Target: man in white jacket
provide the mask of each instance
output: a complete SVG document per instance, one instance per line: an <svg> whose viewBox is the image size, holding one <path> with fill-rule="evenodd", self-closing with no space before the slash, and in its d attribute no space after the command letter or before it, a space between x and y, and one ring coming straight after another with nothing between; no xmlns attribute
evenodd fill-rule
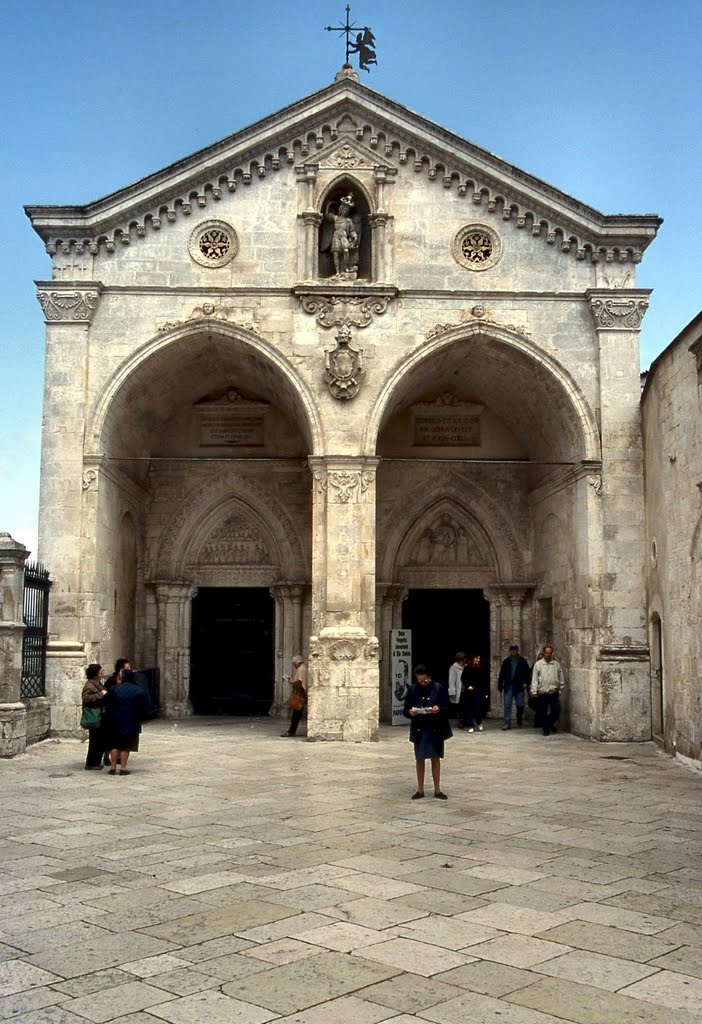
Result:
<svg viewBox="0 0 702 1024"><path fill-rule="evenodd" d="M556 732L560 715L560 696L565 686L565 680L563 670L559 662L553 658L553 647L546 645L543 650L543 658L535 663L533 669L530 690L530 694L537 697L537 711L538 719L542 725L544 736L548 736L552 732Z"/></svg>
<svg viewBox="0 0 702 1024"><path fill-rule="evenodd" d="M461 694L461 674L466 665L467 657L466 653L462 651L458 651L455 655L455 660L449 669L447 685L449 699L452 705L458 705ZM459 720L459 728L464 727Z"/></svg>

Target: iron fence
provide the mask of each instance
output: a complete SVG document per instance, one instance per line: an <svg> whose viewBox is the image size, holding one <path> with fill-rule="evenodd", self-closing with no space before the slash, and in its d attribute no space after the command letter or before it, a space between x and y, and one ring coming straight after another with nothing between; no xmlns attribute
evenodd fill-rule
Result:
<svg viewBox="0 0 702 1024"><path fill-rule="evenodd" d="M24 588L23 611L25 630L23 641L21 687L20 694L22 699L44 696L45 692L46 662L46 654L48 631L49 592L52 584L49 578L49 571L40 563L26 563L24 573Z"/></svg>

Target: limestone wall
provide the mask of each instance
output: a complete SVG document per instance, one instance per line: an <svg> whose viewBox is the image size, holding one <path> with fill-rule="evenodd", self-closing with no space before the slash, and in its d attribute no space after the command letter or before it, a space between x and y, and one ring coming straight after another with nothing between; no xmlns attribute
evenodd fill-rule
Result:
<svg viewBox="0 0 702 1024"><path fill-rule="evenodd" d="M699 763L702 756L702 601L702 510L700 490L702 479L702 441L700 401L700 343L702 339L702 315L698 315L657 359L648 374L642 400L646 493L646 572L649 630L653 658L652 693L655 727L667 749Z"/></svg>

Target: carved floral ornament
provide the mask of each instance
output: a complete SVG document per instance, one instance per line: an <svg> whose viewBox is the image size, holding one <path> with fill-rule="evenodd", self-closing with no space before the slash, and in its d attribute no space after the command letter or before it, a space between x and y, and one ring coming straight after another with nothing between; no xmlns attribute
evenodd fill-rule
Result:
<svg viewBox="0 0 702 1024"><path fill-rule="evenodd" d="M194 229L189 238L188 247L191 258L201 266L212 268L223 267L232 261L238 253L239 244L237 235L233 227L224 221L210 220L199 225Z"/></svg>
<svg viewBox="0 0 702 1024"><path fill-rule="evenodd" d="M590 298L590 309L595 321L596 327L602 329L639 329L649 304L647 299L639 298L623 299L625 298L613 299Z"/></svg>
<svg viewBox="0 0 702 1024"><path fill-rule="evenodd" d="M346 639L322 638L312 636L309 642L309 657L311 661L326 657L333 661L353 661L362 657L368 660L377 661L379 657L379 640L375 637Z"/></svg>
<svg viewBox="0 0 702 1024"><path fill-rule="evenodd" d="M56 290L39 290L37 296L47 322L72 322L81 323L90 322L95 311L99 297L99 292L95 290L74 289L70 291Z"/></svg>
<svg viewBox="0 0 702 1024"><path fill-rule="evenodd" d="M462 266L470 270L479 271L490 269L499 261L501 254L501 243L500 238L494 231L482 224L474 223L462 227L454 237L452 245L452 253L456 261Z"/></svg>

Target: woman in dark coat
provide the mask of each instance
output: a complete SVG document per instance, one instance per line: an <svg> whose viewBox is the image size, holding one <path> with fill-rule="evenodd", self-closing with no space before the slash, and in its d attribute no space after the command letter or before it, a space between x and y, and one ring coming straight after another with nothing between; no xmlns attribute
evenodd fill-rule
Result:
<svg viewBox="0 0 702 1024"><path fill-rule="evenodd" d="M450 704L447 690L443 685L432 680L425 665L417 665L414 672L415 680L409 687L404 701L403 714L410 719L410 741L414 743L416 764L417 790L412 797L413 800L424 798L425 760L430 759L435 798L444 800L448 797L441 791L440 780L441 760L444 754L444 741L453 735L448 719L448 713Z"/></svg>
<svg viewBox="0 0 702 1024"><path fill-rule="evenodd" d="M119 775L129 775L127 764L130 752L138 750L142 722L152 710L148 692L136 683L133 671L125 671L122 676L105 695L106 723L110 753L110 775L117 775L117 761L120 766Z"/></svg>
<svg viewBox="0 0 702 1024"><path fill-rule="evenodd" d="M82 710L91 709L101 710L101 717L99 723L88 728L88 746L85 766L85 770L102 770L102 758L108 742L106 736L102 711L106 690L103 683L104 672L100 664L91 664L86 669L86 680L82 692Z"/></svg>

